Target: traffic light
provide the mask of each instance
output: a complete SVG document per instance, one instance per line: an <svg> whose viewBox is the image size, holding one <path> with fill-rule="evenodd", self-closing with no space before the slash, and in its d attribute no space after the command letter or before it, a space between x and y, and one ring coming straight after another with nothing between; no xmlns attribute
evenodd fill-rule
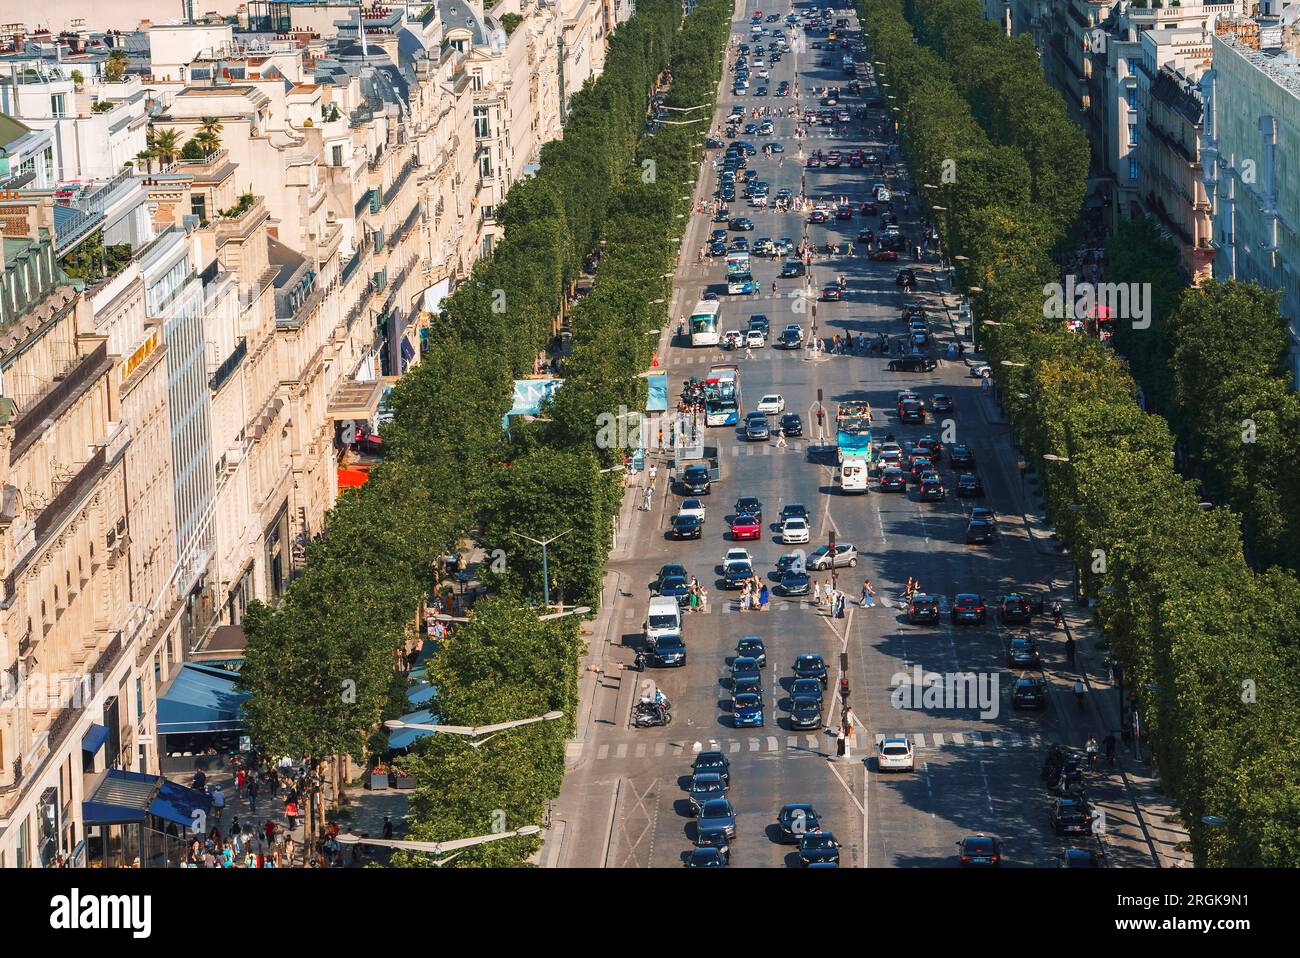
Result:
<svg viewBox="0 0 1300 958"><path fill-rule="evenodd" d="M836 546L836 532L832 529L829 533L829 549L833 551ZM833 556L832 558L832 564L833 562Z"/></svg>

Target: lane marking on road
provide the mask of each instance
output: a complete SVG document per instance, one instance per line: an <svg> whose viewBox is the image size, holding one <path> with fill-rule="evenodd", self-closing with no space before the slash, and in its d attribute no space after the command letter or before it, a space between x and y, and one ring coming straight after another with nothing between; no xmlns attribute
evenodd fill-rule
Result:
<svg viewBox="0 0 1300 958"><path fill-rule="evenodd" d="M615 755L619 760L627 757L628 747L627 743L622 743L618 745Z"/></svg>
<svg viewBox="0 0 1300 958"><path fill-rule="evenodd" d="M638 758L646 758L647 748L645 743L641 743L636 746L635 756Z"/></svg>
<svg viewBox="0 0 1300 958"><path fill-rule="evenodd" d="M779 748L779 744L777 738L774 736L768 736L767 741L767 748L768 752L777 752Z"/></svg>
<svg viewBox="0 0 1300 958"><path fill-rule="evenodd" d="M662 742L658 742L655 747L654 753L656 757L661 757L665 754L666 748L666 743Z"/></svg>
<svg viewBox="0 0 1300 958"><path fill-rule="evenodd" d="M944 743L943 733L932 733L933 738L935 747L942 747Z"/></svg>
<svg viewBox="0 0 1300 958"><path fill-rule="evenodd" d="M787 749L794 749L798 746L798 741L797 736L792 735L787 737Z"/></svg>
<svg viewBox="0 0 1300 958"><path fill-rule="evenodd" d="M751 752L755 752L759 751L760 745L758 738L750 738L748 741L748 750Z"/></svg>
<svg viewBox="0 0 1300 958"><path fill-rule="evenodd" d="M927 797L933 807L934 794L933 783L929 768L928 761L923 766L927 790ZM932 809L930 813L932 820L936 818L935 812Z"/></svg>
<svg viewBox="0 0 1300 958"><path fill-rule="evenodd" d="M597 756L597 760L602 760L608 757L610 749L609 744L602 744L599 748Z"/></svg>
<svg viewBox="0 0 1300 958"><path fill-rule="evenodd" d="M733 754L740 751L740 741L734 741L730 743L729 752Z"/></svg>
<svg viewBox="0 0 1300 958"><path fill-rule="evenodd" d="M957 733L952 733L952 738L953 744L960 745L965 744L965 740L963 734L959 732L955 732Z"/></svg>
<svg viewBox="0 0 1300 958"><path fill-rule="evenodd" d="M986 799L990 813L993 811L993 804L989 787L985 764L984 760L980 760L979 763L980 772L986 794Z"/></svg>

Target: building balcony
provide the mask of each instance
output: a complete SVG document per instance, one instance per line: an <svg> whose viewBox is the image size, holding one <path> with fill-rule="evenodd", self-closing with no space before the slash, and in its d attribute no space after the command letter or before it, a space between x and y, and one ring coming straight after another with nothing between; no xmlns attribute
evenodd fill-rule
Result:
<svg viewBox="0 0 1300 958"><path fill-rule="evenodd" d="M112 367L112 360L107 356L107 342L102 342L92 352L82 358L40 398L20 414L14 425L14 437L10 455L10 462L16 461L38 437L44 431L46 420L58 421L59 417L79 399L100 377L106 375Z"/></svg>
<svg viewBox="0 0 1300 958"><path fill-rule="evenodd" d="M193 160L180 159L175 165L176 172L190 175L196 185L214 186L223 183L236 170L236 164L230 160L228 150L222 148L203 159Z"/></svg>
<svg viewBox="0 0 1300 958"><path fill-rule="evenodd" d="M218 247L233 240L242 242L248 239L259 225L269 216L262 198L246 194L235 206L220 213L215 221ZM252 196L251 200L245 201L247 196Z"/></svg>
<svg viewBox="0 0 1300 958"><path fill-rule="evenodd" d="M215 394L221 389L243 362L247 355L247 338L240 338L237 345L212 375L209 381L210 391Z"/></svg>

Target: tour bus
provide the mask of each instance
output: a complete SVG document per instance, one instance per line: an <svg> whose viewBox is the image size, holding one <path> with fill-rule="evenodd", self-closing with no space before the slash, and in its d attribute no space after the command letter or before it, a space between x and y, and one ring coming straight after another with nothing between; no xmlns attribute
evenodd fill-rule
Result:
<svg viewBox="0 0 1300 958"><path fill-rule="evenodd" d="M727 292L731 295L751 294L756 291L750 268L750 255L746 252L733 252L728 254L726 263L727 269Z"/></svg>
<svg viewBox="0 0 1300 958"><path fill-rule="evenodd" d="M735 364L719 364L710 368L705 384L706 406L705 405L706 426L733 426L738 424L741 395L739 366Z"/></svg>
<svg viewBox="0 0 1300 958"><path fill-rule="evenodd" d="M846 458L839 467L837 478L837 483L842 494L865 493L867 488L868 465L866 459L852 458Z"/></svg>
<svg viewBox="0 0 1300 958"><path fill-rule="evenodd" d="M697 302L692 312L689 323L690 341L692 347L715 346L719 344L718 318L719 314L719 304L717 300Z"/></svg>

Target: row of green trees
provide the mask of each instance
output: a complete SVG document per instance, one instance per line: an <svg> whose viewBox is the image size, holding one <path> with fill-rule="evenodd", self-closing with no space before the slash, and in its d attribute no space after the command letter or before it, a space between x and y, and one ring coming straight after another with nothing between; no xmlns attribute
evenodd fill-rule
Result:
<svg viewBox="0 0 1300 958"><path fill-rule="evenodd" d="M517 728L472 750L454 736L432 736L416 746L413 838L438 841L509 830L541 821L545 802L557 795L564 770L564 741L574 728L581 639L575 617L539 622L535 604L542 591L540 552L513 532L540 539L573 529L550 548L551 594L568 602L597 603L621 488L621 479L600 469L621 460L624 451L597 447L598 415L643 407L652 331L663 325L669 286L663 275L673 264L670 230L691 189L699 160L701 127L679 126L642 138L649 93L666 65L675 68L669 104L711 104L731 10L726 0L705 0L684 20L677 0L642 0L636 15L612 36L604 73L574 96L563 139L544 146L538 175L515 184L497 213L505 238L445 302L424 356L391 393L395 420L385 428L386 459L358 492L341 497L329 517L327 535L310 548L306 568L276 609L254 605L248 619L249 648L241 680L252 693L245 712L258 744L274 753L363 756L384 748L380 720L405 710L404 690L393 674L393 652L411 632L438 556L472 538L489 552L485 572L493 591L431 661L428 675L439 694L433 707L444 723L476 726L563 710L567 720ZM569 316L574 335L563 387L538 421L502 430L515 379L530 373L587 255L604 242L596 287ZM477 847L459 857L456 864L521 864L538 846L535 838L517 838ZM428 856L407 856L400 864L428 865Z"/></svg>
<svg viewBox="0 0 1300 958"><path fill-rule="evenodd" d="M984 187L988 175L977 167L978 189L961 186L966 167L958 161L955 185L928 178L927 200L942 207L951 251L969 258L959 276L966 287L979 286L975 313L1002 325L984 328L984 343L1025 457L1042 465L1047 510L1079 566L1085 593L1098 597L1097 614L1111 648L1124 667L1126 687L1137 691L1143 739L1184 814L1199 864L1293 866L1300 857L1300 749L1300 673L1294 624L1300 616L1300 584L1278 570L1256 575L1245 562L1237 519L1227 509L1201 510L1196 489L1173 468L1173 438L1165 419L1143 412L1136 400L1137 386L1124 364L1092 338L1073 335L1044 315L1045 287L1058 279L1047 252L1064 236L1081 203L1087 147L1078 133L1057 129L1045 142L1019 142L1013 128L1020 118L1057 116L1059 97L1041 77L1022 75L1002 87L979 71L1005 76L1009 63L1024 62L1023 40L1007 40L981 24L978 0L907 0L910 23L900 0L858 0L870 44L901 110L905 150L925 177L970 138L972 125L1019 159L1015 171L1073 170L1077 181L1056 183L1062 202L1007 202ZM1172 396L1200 387L1189 355L1183 378L1167 387ZM1226 820L1228 825L1204 825L1204 815Z"/></svg>
<svg viewBox="0 0 1300 958"><path fill-rule="evenodd" d="M1278 564L1294 572L1300 569L1300 458L1300 397L1292 390L1287 323L1279 309L1280 293L1249 283L1207 281L1189 288L1179 270L1180 252L1149 220L1126 222L1107 245L1107 270L1110 281L1143 285L1152 290L1151 326L1144 329L1119 323L1115 338L1143 389L1148 408L1166 417L1211 501L1229 506L1240 516L1249 560L1256 569Z"/></svg>

